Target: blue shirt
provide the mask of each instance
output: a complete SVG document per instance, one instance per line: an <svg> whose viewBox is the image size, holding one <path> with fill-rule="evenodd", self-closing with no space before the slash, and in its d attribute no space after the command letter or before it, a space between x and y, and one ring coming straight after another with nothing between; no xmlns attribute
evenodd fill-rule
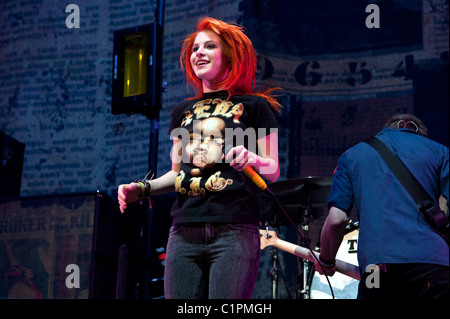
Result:
<svg viewBox="0 0 450 319"><path fill-rule="evenodd" d="M329 198L329 207L334 206L343 210L349 214L355 204L360 224L358 242L358 261L362 275L368 265L382 263L429 263L449 266L449 248L445 241L426 224L418 210L416 203L396 177L375 149L365 143L359 143L347 150L340 158L333 177L332 186ZM447 200L448 207L449 183L449 148L408 129L395 130L391 128L385 128L375 136L384 143L399 157L412 173L422 184L437 205L441 193Z"/></svg>

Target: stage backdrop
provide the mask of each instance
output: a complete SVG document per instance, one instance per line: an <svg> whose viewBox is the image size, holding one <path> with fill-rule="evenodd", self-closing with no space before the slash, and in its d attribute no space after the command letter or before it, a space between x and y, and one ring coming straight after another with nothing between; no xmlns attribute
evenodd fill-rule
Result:
<svg viewBox="0 0 450 319"><path fill-rule="evenodd" d="M117 263L120 239L118 205L107 195L96 192L46 196L32 196L0 200L0 236L1 240L0 251L0 298L25 299L60 299L115 298L116 292Z"/></svg>
<svg viewBox="0 0 450 319"><path fill-rule="evenodd" d="M440 0L368 0L360 1L328 0L318 1L296 0L166 0L163 45L163 81L167 82L159 123L154 124L159 131L157 175L161 175L170 168L169 152L172 144L167 133L171 110L191 93L187 88L178 62L181 42L186 35L194 30L198 18L206 15L244 25L257 50L259 58L257 88L269 81L271 85L283 87L279 98L284 107L282 115L277 116L279 123L281 180L310 176L331 176L337 160L345 149L377 132L388 116L402 111L422 115L430 130L430 137L448 145L448 1ZM79 7L79 27L75 27L73 17L65 24L72 11L66 9L69 3L53 0L15 1L0 1L0 130L25 145L21 193L25 196L56 193L81 192L100 189L115 197L117 185L144 177L148 168L150 121L142 115L111 115L112 44L114 31L153 22L156 0L76 0L71 2ZM264 272L265 289L258 289L256 297L270 297L270 281ZM296 292L291 290L282 296L293 296ZM320 221L316 221L315 228L320 229ZM378 10L371 9L375 3Z"/></svg>

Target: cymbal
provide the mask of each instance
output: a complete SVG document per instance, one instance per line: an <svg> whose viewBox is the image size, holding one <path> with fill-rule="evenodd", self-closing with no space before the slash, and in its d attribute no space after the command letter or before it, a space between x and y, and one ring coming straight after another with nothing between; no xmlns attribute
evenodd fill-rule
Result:
<svg viewBox="0 0 450 319"><path fill-rule="evenodd" d="M297 223L299 223L305 215L307 207L311 218L317 219L322 215L324 210L323 205L327 203L329 194L331 190L331 185L332 177L307 176L302 178L286 180L273 183L268 185L269 188L283 206L290 219ZM270 221L276 213L280 224L289 224L286 218L280 211L280 209L273 197L264 192L261 192L258 201L261 218L265 221Z"/></svg>
<svg viewBox="0 0 450 319"><path fill-rule="evenodd" d="M323 187L327 187L331 186L332 178L331 176L319 177L321 176L309 176L305 177L280 181L270 184L271 188L273 189L277 189L297 187L301 187L304 185L311 185Z"/></svg>
<svg viewBox="0 0 450 319"><path fill-rule="evenodd" d="M283 204L297 204L306 205L327 203L331 187L332 177L307 176L302 178L286 180L273 183L268 186L272 192L276 195Z"/></svg>

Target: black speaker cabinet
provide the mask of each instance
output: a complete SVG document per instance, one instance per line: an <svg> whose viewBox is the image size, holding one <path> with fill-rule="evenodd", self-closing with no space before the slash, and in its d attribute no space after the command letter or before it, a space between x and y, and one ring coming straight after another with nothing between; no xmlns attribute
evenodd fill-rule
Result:
<svg viewBox="0 0 450 319"><path fill-rule="evenodd" d="M0 299L38 298L49 299L104 299L115 298L116 290L117 265L119 246L118 225L117 220L119 215L117 202L107 195L97 191L96 192L71 194L5 198L0 199Z"/></svg>
<svg viewBox="0 0 450 319"><path fill-rule="evenodd" d="M0 197L13 196L20 196L20 192L24 157L25 145L1 131L0 132Z"/></svg>

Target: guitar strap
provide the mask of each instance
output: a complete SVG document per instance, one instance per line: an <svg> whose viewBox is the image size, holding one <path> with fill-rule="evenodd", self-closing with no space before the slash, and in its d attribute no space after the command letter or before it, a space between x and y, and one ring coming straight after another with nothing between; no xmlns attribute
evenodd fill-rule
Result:
<svg viewBox="0 0 450 319"><path fill-rule="evenodd" d="M373 147L381 156L418 205L418 209L422 214L427 224L449 244L449 221L447 215L437 206L433 202L427 192L398 157L381 141L377 137L372 137L364 142Z"/></svg>

